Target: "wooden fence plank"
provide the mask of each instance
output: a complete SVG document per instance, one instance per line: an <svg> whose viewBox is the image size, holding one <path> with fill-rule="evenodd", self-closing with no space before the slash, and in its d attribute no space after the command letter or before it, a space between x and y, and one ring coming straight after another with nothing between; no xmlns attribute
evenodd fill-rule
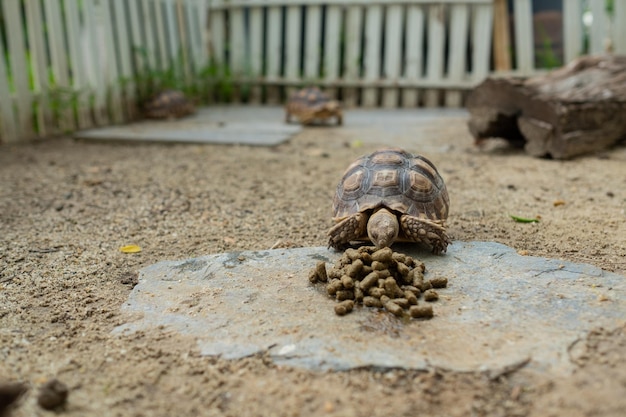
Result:
<svg viewBox="0 0 626 417"><path fill-rule="evenodd" d="M563 29L564 35L563 39L564 45L564 55L565 63L568 63L579 56L583 53L583 38L582 17L583 9L582 0L571 0L563 2Z"/></svg>
<svg viewBox="0 0 626 417"><path fill-rule="evenodd" d="M209 91L209 101L218 100L222 99L219 89L219 83L215 82L225 78L226 74L227 65L225 53L225 32L226 28L225 23L226 11L222 10L210 10L209 21L210 26L209 37L210 42L209 45L211 66L213 67L213 74L216 79L212 80L210 93Z"/></svg>
<svg viewBox="0 0 626 417"><path fill-rule="evenodd" d="M35 114L37 127L37 133L41 138L54 133L54 125L52 119L48 97L49 85L48 62L46 54L46 47L42 23L43 17L41 2L37 1L29 1L25 3L28 43L30 52L32 73L32 89L36 106Z"/></svg>
<svg viewBox="0 0 626 417"><path fill-rule="evenodd" d="M361 43L361 38L363 23L363 8L357 5L349 7L346 12L346 33L343 78L346 80L358 80L360 76L362 44ZM354 88L345 88L343 91L343 103L345 107L355 107L358 103L358 90Z"/></svg>
<svg viewBox="0 0 626 417"><path fill-rule="evenodd" d="M516 67L521 75L530 75L534 68L533 30L532 11L532 7L531 0L517 0L514 5L515 39L515 47Z"/></svg>
<svg viewBox="0 0 626 417"><path fill-rule="evenodd" d="M263 0L263 4L269 7L273 6L289 4L320 4L345 6L360 5L371 5L374 1L372 0ZM400 3L431 4L447 4L454 3L477 4L491 4L493 0L412 0L408 1L396 0L375 0L378 5L394 5ZM258 5L259 0L212 0L211 7L215 9L222 9L230 7L241 7Z"/></svg>
<svg viewBox="0 0 626 417"><path fill-rule="evenodd" d="M226 64L225 59L225 12L222 10L211 10L209 19L210 27L210 49L211 57L215 65L223 68Z"/></svg>
<svg viewBox="0 0 626 417"><path fill-rule="evenodd" d="M87 72L93 92L93 110L95 123L99 125L104 125L108 124L110 120L107 107L106 95L107 93L107 78L102 76L103 69L107 64L107 55L102 53L104 40L101 19L98 15L99 11L96 7L96 0L83 0L85 24L84 23L85 37L84 50L89 62L92 64L87 66Z"/></svg>
<svg viewBox="0 0 626 417"><path fill-rule="evenodd" d="M140 19L140 2L133 1L128 3L128 11L130 23L130 31L131 35L130 42L130 54L133 65L138 74L141 74L147 70L148 64L144 59L139 59L140 50L145 47L142 35L142 23Z"/></svg>
<svg viewBox="0 0 626 417"><path fill-rule="evenodd" d="M319 76L321 56L321 41L322 43L321 31L322 11L320 5L314 5L306 9L305 35L304 66L304 77L307 84L313 84L318 80Z"/></svg>
<svg viewBox="0 0 626 417"><path fill-rule="evenodd" d="M53 108L53 112L57 113L59 128L64 132L71 132L75 127L75 123L73 111L71 104L71 96L72 92L69 77L69 72L66 47L65 42L64 24L61 15L61 5L58 1L52 0L44 0L44 6L51 60L51 66L54 82L50 100Z"/></svg>
<svg viewBox="0 0 626 417"><path fill-rule="evenodd" d="M332 81L339 79L340 61L339 52L340 54L341 32L341 26L342 10L340 6L335 5L327 6L326 13L326 31L324 43L324 70L325 80ZM326 90L331 97L337 98L337 90L334 88L327 88Z"/></svg>
<svg viewBox="0 0 626 417"><path fill-rule="evenodd" d="M7 143L16 142L20 139L16 125L16 119L13 108L13 100L9 85L9 75L7 70L7 66L5 62L5 54L3 42L0 42L0 143ZM5 16L9 16L5 9Z"/></svg>
<svg viewBox="0 0 626 417"><path fill-rule="evenodd" d="M300 77L300 55L301 35L302 31L301 24L301 10L300 6L288 6L286 10L286 33L285 60L285 78L290 81L297 81ZM286 92L287 96L289 96L296 90L292 87L287 87Z"/></svg>
<svg viewBox="0 0 626 417"><path fill-rule="evenodd" d="M242 8L235 8L230 10L229 23L229 43L228 50L230 59L229 65L231 73L235 78L240 78L246 74L246 49L244 36L245 32L244 12ZM236 102L240 102L243 98L243 92L244 86L238 85L234 92L232 99Z"/></svg>
<svg viewBox="0 0 626 417"><path fill-rule="evenodd" d="M511 58L510 21L507 0L494 0L493 7L494 20L493 23L493 43L494 65L496 71L511 71L512 67Z"/></svg>
<svg viewBox="0 0 626 417"><path fill-rule="evenodd" d="M113 25L110 5L110 0L100 0L99 7L99 14L103 31L104 49L106 56L106 68L104 72L105 90L108 94L108 102L111 115L111 120L116 124L125 120L124 115L122 111L119 81L119 74L117 68L115 45L113 30Z"/></svg>
<svg viewBox="0 0 626 417"><path fill-rule="evenodd" d="M614 32L613 33L613 52L617 54L626 54L626 2L622 1L613 1L614 13L614 19L612 27Z"/></svg>
<svg viewBox="0 0 626 417"><path fill-rule="evenodd" d="M143 0L142 5L142 22L145 32L145 45L140 52L145 56L141 59L147 60L146 64L149 71L154 71L160 68L160 64L157 64L158 59L157 50L158 48L156 38L154 7L155 2L152 0Z"/></svg>
<svg viewBox="0 0 626 417"><path fill-rule="evenodd" d="M367 6L365 11L366 15L364 51L364 80L371 81L377 81L380 77L380 56L382 32L382 7L378 4ZM362 96L362 105L366 107L373 107L378 105L378 89L373 87L363 89Z"/></svg>
<svg viewBox="0 0 626 417"><path fill-rule="evenodd" d="M472 21L472 56L471 60L472 64L471 79L474 84L478 84L484 80L489 74L490 68L490 55L492 40L492 28L494 23L493 18L493 8L488 5L478 5L474 7Z"/></svg>
<svg viewBox="0 0 626 417"><path fill-rule="evenodd" d="M426 75L429 81L436 82L443 78L443 66L445 43L446 38L445 33L445 5L441 4L434 4L429 7L428 16L428 44L426 70ZM429 107L436 107L440 105L440 90L429 90L425 92L424 106Z"/></svg>
<svg viewBox="0 0 626 417"><path fill-rule="evenodd" d="M385 34L383 72L385 78L392 80L397 80L400 76L401 66L402 24L402 19L403 7L400 5L391 5L387 7L385 17ZM383 92L382 103L383 107L390 108L394 108L398 106L398 102L399 92L398 88L386 88Z"/></svg>
<svg viewBox="0 0 626 417"><path fill-rule="evenodd" d="M274 80L281 76L282 52L282 11L280 7L275 6L268 9L267 24L266 28L267 32L267 53L266 57L267 63L267 80ZM279 87L271 86L267 88L267 102L271 104L278 104L281 100Z"/></svg>
<svg viewBox="0 0 626 417"><path fill-rule="evenodd" d="M115 13L114 24L114 32L117 43L117 57L119 61L119 73L117 83L120 89L122 102L120 105L124 110L124 120L132 120L136 118L138 113L135 103L136 102L135 91L135 85L132 79L133 75L132 65L131 44L132 42L126 21L126 16L128 13L125 0L115 0L113 4ZM130 7L137 3L131 2Z"/></svg>
<svg viewBox="0 0 626 417"><path fill-rule="evenodd" d="M176 80L180 80L183 73L183 61L180 34L177 23L175 0L163 0L162 7L164 11L164 32L166 44L164 45L164 49L169 52L167 53L168 59L166 69L172 69Z"/></svg>
<svg viewBox="0 0 626 417"><path fill-rule="evenodd" d="M423 53L424 31L424 15L423 6L417 5L408 5L406 13L406 39L405 78L410 82L415 82L423 76ZM419 99L418 91L414 88L402 89L402 107L416 107Z"/></svg>
<svg viewBox="0 0 626 417"><path fill-rule="evenodd" d="M190 59L190 68L191 74L199 74L207 64L207 50L206 46L207 17L206 0L197 0L193 2L186 1L184 3L186 15L185 17L187 25L189 25L188 32Z"/></svg>
<svg viewBox="0 0 626 417"><path fill-rule="evenodd" d="M468 28L469 10L467 4L452 5L450 25L450 46L448 52L448 79L455 81L460 81L464 76L466 72L466 54L468 43ZM462 107L462 91L449 89L445 94L445 107Z"/></svg>
<svg viewBox="0 0 626 417"><path fill-rule="evenodd" d="M183 83L186 87L191 81L191 66L189 54L190 50L190 42L188 32L189 28L194 25L192 23L196 20L186 21L186 7L183 5L182 0L175 0L176 18L176 23L179 42L178 48L180 52L179 56L181 60L183 80Z"/></svg>
<svg viewBox="0 0 626 417"><path fill-rule="evenodd" d="M33 98L32 93L30 89L27 68L29 67L26 56L26 45L24 37L24 29L19 2L11 1L3 3L7 33L8 53L11 58L10 62L16 102L17 108L17 119L18 123L17 132L22 139L31 139L35 137L33 122L32 102Z"/></svg>
<svg viewBox="0 0 626 417"><path fill-rule="evenodd" d="M158 69L162 71L167 71L170 67L171 63L167 40L168 35L166 31L165 22L166 19L163 7L163 0L154 0L152 3L154 9L155 21L156 38L158 46Z"/></svg>
<svg viewBox="0 0 626 417"><path fill-rule="evenodd" d="M605 8L605 0L588 0L591 13L592 12L593 20L589 35L589 54L600 54L604 53L606 49L605 47L607 39L607 18Z"/></svg>
<svg viewBox="0 0 626 417"><path fill-rule="evenodd" d="M91 127L92 123L89 106L89 99L88 88L85 70L85 61L80 44L80 28L79 5L75 3L70 3L64 8L67 33L67 43L68 47L71 77L71 83L74 94L73 101L76 107L76 111L77 123L76 128L81 129Z"/></svg>
<svg viewBox="0 0 626 417"><path fill-rule="evenodd" d="M255 7L250 9L250 30L248 36L248 40L250 47L250 72L252 77L260 77L263 73L263 7ZM250 103L261 103L262 99L262 90L258 83L254 83L250 91Z"/></svg>

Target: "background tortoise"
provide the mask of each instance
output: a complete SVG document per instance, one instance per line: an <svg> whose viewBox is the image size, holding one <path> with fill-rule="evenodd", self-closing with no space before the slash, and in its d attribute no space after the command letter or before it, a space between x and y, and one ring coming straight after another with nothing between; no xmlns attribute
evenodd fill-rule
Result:
<svg viewBox="0 0 626 417"><path fill-rule="evenodd" d="M187 98L181 91L175 90L164 90L153 95L144 103L143 110L145 117L153 119L176 119L195 113L195 106L192 101Z"/></svg>
<svg viewBox="0 0 626 417"><path fill-rule="evenodd" d="M449 207L449 199L446 187L435 166L423 156L411 154L401 149L384 149L362 157L349 166L338 185L333 202L334 220L337 224L329 230L329 245L336 249L342 249L349 245L350 241L370 241L377 247L391 246L395 241L421 242L430 245L434 254L445 252L450 241L446 233L444 223L447 218Z"/></svg>
<svg viewBox="0 0 626 417"><path fill-rule="evenodd" d="M293 115L302 125L309 125L317 122L325 121L334 117L338 125L341 125L343 121L342 112L339 102L330 98L327 94L323 92L317 87L310 87L299 90L291 95L286 106L286 122L290 123Z"/></svg>

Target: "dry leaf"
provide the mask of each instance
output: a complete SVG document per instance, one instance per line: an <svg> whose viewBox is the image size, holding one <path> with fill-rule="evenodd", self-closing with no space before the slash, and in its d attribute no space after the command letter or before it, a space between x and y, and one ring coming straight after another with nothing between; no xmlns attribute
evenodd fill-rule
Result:
<svg viewBox="0 0 626 417"><path fill-rule="evenodd" d="M137 253L142 251L141 247L137 245L131 244L132 245L127 245L120 247L120 251L124 253Z"/></svg>

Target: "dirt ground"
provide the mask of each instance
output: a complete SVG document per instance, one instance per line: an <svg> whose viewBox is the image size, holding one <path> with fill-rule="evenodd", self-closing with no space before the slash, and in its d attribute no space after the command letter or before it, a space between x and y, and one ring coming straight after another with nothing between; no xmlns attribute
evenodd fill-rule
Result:
<svg viewBox="0 0 626 417"><path fill-rule="evenodd" d="M58 415L79 416L416 416L624 416L626 412L626 327L597 329L577 343L571 354L576 370L570 375L539 373L523 368L500 374L360 369L347 372L317 372L276 366L264 355L233 361L200 356L194 342L165 328L121 336L110 334L114 327L128 320L119 310L136 282L139 269L161 260L186 258L225 251L266 249L275 246L325 246L332 195L342 172L354 158L380 147L377 143L363 142L340 128L310 128L275 149L236 146L87 143L64 138L0 148L0 381L24 381L31 388L12 416L46 415L36 402L39 386L56 377L70 388L69 400ZM425 154L437 165L447 184L451 200L449 231L454 241L491 240L507 244L523 254L589 263L626 276L626 147L622 146L571 161L538 160L496 141L481 150L474 147L463 120L442 123L429 147L405 146L409 151ZM507 214L542 218L540 223L515 223ZM138 243L143 251L135 254L120 253L119 246Z"/></svg>

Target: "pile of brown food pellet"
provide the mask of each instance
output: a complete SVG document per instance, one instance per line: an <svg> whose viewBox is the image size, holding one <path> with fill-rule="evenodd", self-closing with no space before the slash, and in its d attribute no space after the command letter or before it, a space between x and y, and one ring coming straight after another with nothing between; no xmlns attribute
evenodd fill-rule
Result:
<svg viewBox="0 0 626 417"><path fill-rule="evenodd" d="M345 315L353 310L355 303L370 307L383 308L397 316L404 316L407 310L411 318L432 318L433 312L432 305L418 305L418 300L421 296L426 301L435 301L439 298L435 288L443 288L447 286L447 279L442 277L426 280L424 276L425 267L422 262L404 254L392 251L389 247L377 250L371 246L363 246L357 249L349 248L329 271L321 260L309 274L309 282L314 283L321 282L326 283L327 293L338 301L335 307L336 314Z"/></svg>

